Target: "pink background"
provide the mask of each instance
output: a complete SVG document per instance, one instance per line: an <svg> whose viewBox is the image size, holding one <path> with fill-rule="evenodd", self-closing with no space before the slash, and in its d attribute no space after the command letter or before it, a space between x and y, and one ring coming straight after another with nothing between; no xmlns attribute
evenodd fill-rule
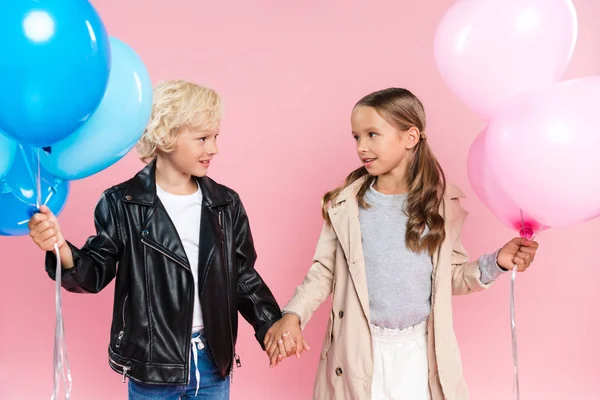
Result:
<svg viewBox="0 0 600 400"><path fill-rule="evenodd" d="M171 78L185 78L214 87L226 100L226 118L222 126L221 153L211 169L211 176L239 191L249 212L259 255L258 267L282 305L287 301L309 267L320 228L320 195L340 182L357 163L349 126L349 113L355 101L368 92L390 86L408 87L422 99L429 115L429 139L450 180L462 186L469 197L464 204L471 213L462 236L471 256L496 249L512 236L475 197L467 182L466 161L469 145L484 125L445 87L434 65L432 47L436 24L453 1L328 1L217 1L99 0L94 1L111 34L130 44L144 58L154 82ZM600 366L598 268L597 254L600 220L578 226L551 230L539 237L541 248L532 271L518 276L517 312L523 399L600 399L597 382ZM27 238L0 238L4 272L0 284L0 399L40 399L51 397L54 317L53 283L43 271L43 256ZM489 292L455 299L455 324L472 399L498 400L511 398L511 351L508 312L509 276L504 276ZM126 399L126 387L106 363L113 284L97 296L64 294L66 332L74 382L73 399ZM248 325L242 324L238 351L244 365L236 372L233 399L310 399L329 304L323 305L305 332L314 350L299 360L288 359L277 369L271 370ZM102 190L133 175L142 166L133 153L116 165L91 178L76 182L61 221L66 237L79 245L93 232L92 211ZM580 23L579 41L567 74L568 78L600 73L600 4L595 0L574 0Z"/></svg>

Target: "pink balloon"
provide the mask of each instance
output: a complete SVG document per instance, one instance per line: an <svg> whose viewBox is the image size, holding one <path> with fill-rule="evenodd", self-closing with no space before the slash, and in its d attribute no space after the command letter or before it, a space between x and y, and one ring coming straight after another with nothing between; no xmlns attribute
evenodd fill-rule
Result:
<svg viewBox="0 0 600 400"><path fill-rule="evenodd" d="M482 131L477 137L472 144L468 154L467 165L468 175L470 183L477 196L498 219L508 227L519 232L525 237L532 238L530 237L548 228L548 227L541 224L528 214L522 211L518 205L506 194L497 181L487 160L485 150L486 131Z"/></svg>
<svg viewBox="0 0 600 400"><path fill-rule="evenodd" d="M522 208L543 224L558 227L585 221L600 215L600 75L558 83L541 90L521 96L500 114L492 120L488 128L486 142L486 154L495 176L503 189Z"/></svg>
<svg viewBox="0 0 600 400"><path fill-rule="evenodd" d="M454 3L441 20L436 32L434 48L436 62L443 79L455 94L465 102L467 106L487 120L512 97L524 91L540 87L559 80L566 70L575 46L577 35L577 17L571 0L464 0Z"/></svg>

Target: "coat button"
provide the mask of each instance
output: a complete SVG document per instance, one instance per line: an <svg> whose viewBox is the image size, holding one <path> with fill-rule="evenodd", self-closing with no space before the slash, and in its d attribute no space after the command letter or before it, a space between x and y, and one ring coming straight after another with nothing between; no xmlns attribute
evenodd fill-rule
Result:
<svg viewBox="0 0 600 400"><path fill-rule="evenodd" d="M337 376L341 376L343 373L342 369L338 367L339 368L336 368L335 372Z"/></svg>
<svg viewBox="0 0 600 400"><path fill-rule="evenodd" d="M148 230L143 230L141 234L145 237L149 235L149 234Z"/></svg>
<svg viewBox="0 0 600 400"><path fill-rule="evenodd" d="M126 195L125 198L125 200L130 201L132 200L132 197L130 195Z"/></svg>
<svg viewBox="0 0 600 400"><path fill-rule="evenodd" d="M344 317L344 312L343 311L339 311L339 315L338 313L340 319Z"/></svg>

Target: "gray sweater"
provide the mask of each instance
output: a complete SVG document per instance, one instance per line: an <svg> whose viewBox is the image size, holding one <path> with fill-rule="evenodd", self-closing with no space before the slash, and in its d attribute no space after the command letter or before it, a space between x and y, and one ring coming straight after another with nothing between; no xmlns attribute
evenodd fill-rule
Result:
<svg viewBox="0 0 600 400"><path fill-rule="evenodd" d="M372 206L367 209L360 209L359 215L370 305L371 324L390 329L403 329L420 323L429 316L431 307L432 275L433 267L431 257L425 252L418 254L406 248L404 240L408 218L404 211L404 205L407 195L385 195L372 188L366 193L365 201ZM481 281L485 284L492 282L503 272L496 263L497 252L480 257L478 262L481 273Z"/></svg>

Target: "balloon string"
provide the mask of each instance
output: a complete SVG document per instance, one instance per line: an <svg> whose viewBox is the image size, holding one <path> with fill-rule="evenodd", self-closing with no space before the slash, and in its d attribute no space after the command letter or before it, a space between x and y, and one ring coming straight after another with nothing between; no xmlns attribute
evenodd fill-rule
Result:
<svg viewBox="0 0 600 400"><path fill-rule="evenodd" d="M516 331L515 312L515 302L514 298L515 291L514 289L517 269L517 265L515 263L512 270L511 278L510 291L510 314L511 326L512 342L513 364L513 395L517 394L516 395L517 400L520 400L520 391L519 383L518 362L517 337Z"/></svg>
<svg viewBox="0 0 600 400"><path fill-rule="evenodd" d="M70 400L72 384L72 380L66 348L66 343L62 313L62 298L61 294L62 266L58 244L54 244L54 250L56 257L57 263L55 281L55 306L56 316L53 360L54 378L53 393L51 397L52 400L57 400L59 393L61 376L65 384L65 398ZM38 212L42 206L40 149L37 148L37 172L35 176L36 184L36 205Z"/></svg>
<svg viewBox="0 0 600 400"><path fill-rule="evenodd" d="M517 336L516 329L515 306L515 284L517 269L517 264L515 263L512 270L510 288L510 312L511 332L512 344L513 366L513 395L516 395L517 400L520 400L520 387L519 382L518 359ZM522 210L520 210L521 224L521 229L520 233L522 237L525 230L524 215Z"/></svg>
<svg viewBox="0 0 600 400"><path fill-rule="evenodd" d="M40 153L40 149L38 148L36 149L37 153L37 164L36 185L36 205L38 210L40 209L41 205L42 194L41 191L41 168Z"/></svg>
<svg viewBox="0 0 600 400"><path fill-rule="evenodd" d="M520 400L520 387L519 382L518 359L517 337L515 311L515 283L517 270L517 264L515 263L512 268L510 290L510 313L511 329L512 343L513 365L513 396L516 395L516 399ZM536 236L534 233L531 237L527 237L532 233L525 224L523 210L520 210L521 222L520 236L532 241Z"/></svg>
<svg viewBox="0 0 600 400"><path fill-rule="evenodd" d="M72 378L67 354L62 313L61 283L62 275L62 267L60 257L60 252L57 244L55 244L54 249L57 261L56 276L55 278L56 282L55 300L56 308L56 319L54 345L54 383L53 394L50 400L57 400L59 394L61 377L65 384L65 399L70 399L72 386Z"/></svg>

